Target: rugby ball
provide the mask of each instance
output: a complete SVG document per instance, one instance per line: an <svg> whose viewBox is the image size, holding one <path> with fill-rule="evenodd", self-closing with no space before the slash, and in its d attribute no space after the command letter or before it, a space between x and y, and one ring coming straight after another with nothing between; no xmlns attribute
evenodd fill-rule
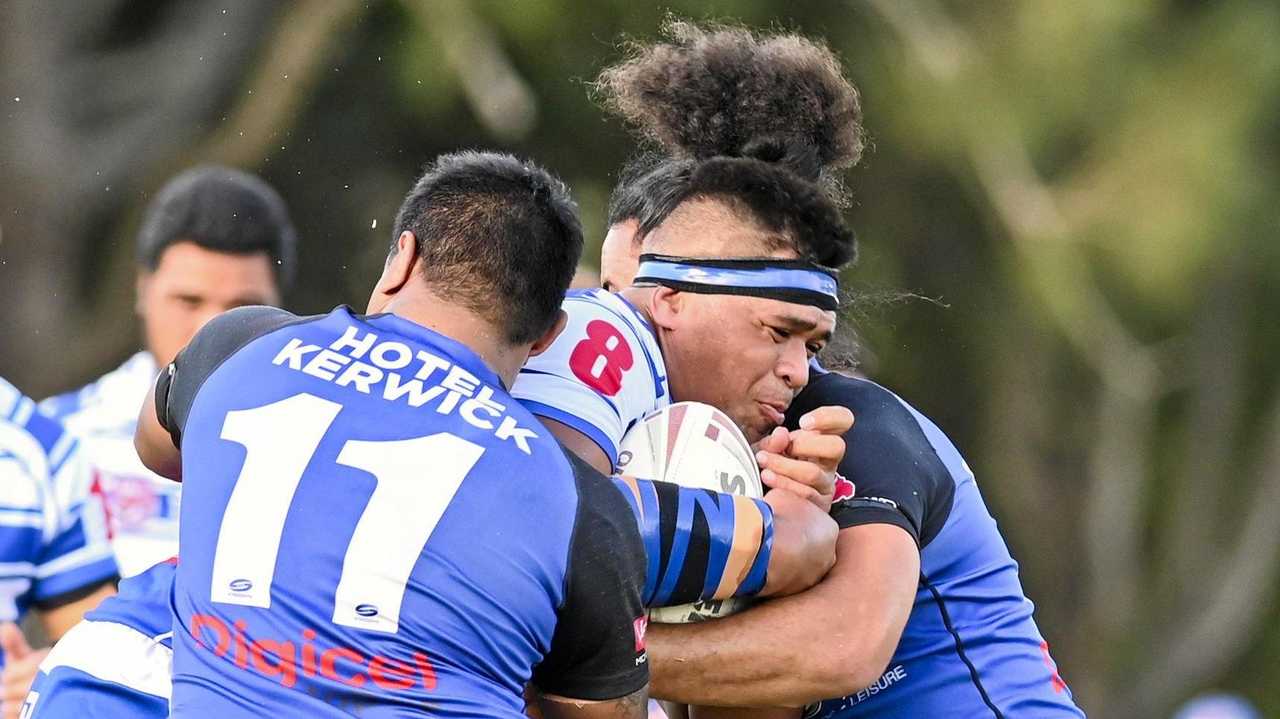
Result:
<svg viewBox="0 0 1280 719"><path fill-rule="evenodd" d="M756 498L763 497L763 487L753 451L742 432L729 417L712 406L695 402L679 402L652 412L634 425L621 440L617 472L640 478L671 482L687 487L706 489ZM731 597L725 600L650 609L650 620L659 623L688 623L726 616L747 607L748 601Z"/></svg>

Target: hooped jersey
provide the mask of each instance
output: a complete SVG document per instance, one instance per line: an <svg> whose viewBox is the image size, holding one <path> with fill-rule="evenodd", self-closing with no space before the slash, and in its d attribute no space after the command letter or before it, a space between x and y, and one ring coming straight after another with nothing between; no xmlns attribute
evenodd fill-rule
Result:
<svg viewBox="0 0 1280 719"><path fill-rule="evenodd" d="M936 425L890 391L871 381L816 371L787 414L790 427L807 411L826 405L848 406L858 420L845 437L848 449L839 470L856 485L855 495L832 511L841 527L865 524L890 524L903 528L920 546L921 574L914 606L886 672L872 685L852 695L815 704L806 709L806 719L853 719L861 717L993 717L1056 717L1072 719L1082 718L1033 618L1034 607L1022 590L1016 564L981 496L974 475L954 445Z"/></svg>
<svg viewBox="0 0 1280 719"><path fill-rule="evenodd" d="M113 547L123 575L127 577L143 571L177 552L179 504L182 485L155 474L146 468L138 457L133 441L139 409L154 381L157 368L150 352L140 351L115 369L80 389L46 399L39 404L39 410L58 420L77 437L105 501Z"/></svg>
<svg viewBox="0 0 1280 719"><path fill-rule="evenodd" d="M118 595L107 598L59 640L42 663L19 715L25 719L166 719L169 715L172 655L172 614L169 602L177 560L172 558L121 582Z"/></svg>
<svg viewBox="0 0 1280 719"><path fill-rule="evenodd" d="M35 403L0 378L0 621L19 621L30 607L52 608L74 601L117 578L118 570L109 542L104 511L76 438L55 421L37 412Z"/></svg>
<svg viewBox="0 0 1280 719"><path fill-rule="evenodd" d="M565 453L538 421L509 397L501 381L470 348L395 315L359 317L342 307L325 316L299 318L275 308L234 309L208 323L157 381L157 413L183 453L184 507L180 525L182 553L174 590L174 681L171 716L366 716L521 717L526 682L548 693L589 700L610 700L642 690L648 680L638 629L643 616L644 549L625 499L613 485Z"/></svg>
<svg viewBox="0 0 1280 719"><path fill-rule="evenodd" d="M545 351L527 362L512 388L512 395L536 415L560 422L593 439L616 467L620 441L630 427L649 413L671 403L663 357L652 328L637 309L620 296L599 289L570 291L562 306L567 316L566 328Z"/></svg>

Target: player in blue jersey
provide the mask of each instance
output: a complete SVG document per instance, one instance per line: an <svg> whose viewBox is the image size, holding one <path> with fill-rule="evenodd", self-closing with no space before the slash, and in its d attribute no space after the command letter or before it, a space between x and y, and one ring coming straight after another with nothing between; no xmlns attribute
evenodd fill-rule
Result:
<svg viewBox="0 0 1280 719"><path fill-rule="evenodd" d="M175 581L173 716L347 715L522 716L522 687L532 678L552 715L580 700L629 717L644 702L647 670L635 627L642 617L643 549L621 494L574 463L504 390L528 355L540 351L560 330L559 304L580 252L582 236L564 187L544 172L507 156L465 153L440 158L421 178L402 208L395 245L364 316L343 309L308 319L264 307L226 313L206 326L162 375L139 424L137 445L144 462L159 473L184 480L186 499L180 533L183 556ZM591 601L603 590L612 601Z"/></svg>
<svg viewBox="0 0 1280 719"><path fill-rule="evenodd" d="M815 407L838 405L852 410L858 421L845 435L849 449L839 467L854 485L842 485L833 513L842 525L834 570L816 587L715 622L655 628L650 635L654 694L690 703L741 707L809 704L806 717L1081 717L1035 624L1012 559L962 457L936 426L892 393L870 381L816 371L786 412L789 428ZM645 50L611 77L612 102L673 155L696 156L729 151L728 141L792 129L810 138L809 156L841 158L830 138L849 92L841 93L838 63L825 49L800 37L757 38L742 30L722 29L707 33L684 25L676 30L676 42ZM653 238L644 230L683 181L680 161L650 161L618 187L611 207L610 232L602 252L602 278L609 287L624 288L637 276L653 275L640 260ZM797 716L798 711L711 710L699 716ZM840 163L826 160L807 176L818 182ZM800 164L782 155L780 161L800 169Z"/></svg>
<svg viewBox="0 0 1280 719"><path fill-rule="evenodd" d="M539 351L559 331L559 306L582 240L562 186L540 171L504 156L466 154L444 157L424 176L402 207L395 248L364 317L341 308L324 317L302 318L263 308L231 312L209 324L161 377L139 424L137 448L150 467L187 483L182 532L183 552L175 588L173 715L230 716L301 710L316 716L358 709L369 717L431 710L447 716L519 716L521 689L529 679L542 694L545 715L630 716L642 714L646 678L641 601L656 559L646 556L625 494L562 451L548 432L506 395L504 388L529 353ZM763 572L751 568L744 580L767 581ZM688 585L708 583L701 572Z"/></svg>
<svg viewBox="0 0 1280 719"><path fill-rule="evenodd" d="M36 609L50 638L57 640L105 597L114 593L119 571L110 547L104 511L77 439L55 421L36 412L34 402L0 378L0 572L0 622L6 623L0 630L6 650L0 661L15 659L7 655L30 652L15 624L31 609ZM5 692L6 710L15 713L25 691L26 683Z"/></svg>
<svg viewBox="0 0 1280 719"><path fill-rule="evenodd" d="M147 571L121 581L118 594L108 598L67 633L43 661L22 707L21 719L163 719L169 716L172 655L172 615L169 603L177 559L159 563Z"/></svg>

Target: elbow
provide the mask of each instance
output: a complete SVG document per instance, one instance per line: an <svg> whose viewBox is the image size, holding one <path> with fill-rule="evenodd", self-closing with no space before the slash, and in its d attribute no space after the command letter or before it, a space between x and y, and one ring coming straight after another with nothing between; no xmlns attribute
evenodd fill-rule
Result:
<svg viewBox="0 0 1280 719"><path fill-rule="evenodd" d="M833 642L832 650L824 661L822 669L818 674L823 696L814 700L853 695L880 680L888 667L891 657L852 642L837 643Z"/></svg>

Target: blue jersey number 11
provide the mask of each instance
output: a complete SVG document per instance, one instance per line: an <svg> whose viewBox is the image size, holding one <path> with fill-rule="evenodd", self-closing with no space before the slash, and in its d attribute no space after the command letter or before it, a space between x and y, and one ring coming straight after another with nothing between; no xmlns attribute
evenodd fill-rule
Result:
<svg viewBox="0 0 1280 719"><path fill-rule="evenodd" d="M378 483L355 528L345 556L336 594L332 621L340 625L389 633L397 632L399 613L409 576L426 543L461 484L485 451L481 446L446 432L416 438L390 441L346 441L336 463L371 473ZM213 563L210 598L216 602L268 608L284 521L302 476L320 442L341 409L341 404L304 393L253 409L228 412L220 437L244 446L247 454L222 518ZM424 476L424 458L431 458L431 477Z"/></svg>

